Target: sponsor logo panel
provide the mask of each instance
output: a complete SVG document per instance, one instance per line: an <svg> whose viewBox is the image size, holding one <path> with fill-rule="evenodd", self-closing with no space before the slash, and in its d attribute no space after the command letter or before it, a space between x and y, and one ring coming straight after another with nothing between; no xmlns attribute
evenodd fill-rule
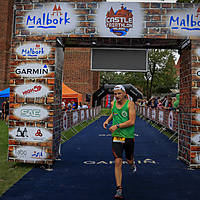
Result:
<svg viewBox="0 0 200 200"><path fill-rule="evenodd" d="M171 130L173 130L173 111L170 111L168 118L168 125Z"/></svg>
<svg viewBox="0 0 200 200"><path fill-rule="evenodd" d="M31 146L20 146L22 147L17 147L13 152L14 155L17 159L27 161L38 161L43 160L47 158L47 153L46 155L45 151L40 148Z"/></svg>
<svg viewBox="0 0 200 200"><path fill-rule="evenodd" d="M33 127L16 127L16 128L9 131L9 135L16 140L30 141L31 142L38 141L43 142L41 141L51 140L52 138L52 134L50 132L43 128Z"/></svg>
<svg viewBox="0 0 200 200"><path fill-rule="evenodd" d="M42 97L47 96L50 91L49 88L41 84L37 83L32 83L34 84L29 84L21 85L17 87L16 86L15 93L22 97L33 98L38 97Z"/></svg>
<svg viewBox="0 0 200 200"><path fill-rule="evenodd" d="M39 63L25 63L27 64L22 64L16 67L15 72L18 75L22 77L34 78L41 77L42 77L49 74L50 72L50 70L48 66L47 65L43 65Z"/></svg>
<svg viewBox="0 0 200 200"><path fill-rule="evenodd" d="M140 3L123 3L123 4L114 2L116 3L99 3L100 7L97 11L96 22L100 37L141 37L144 28L143 25L142 21L144 21L144 13L140 5Z"/></svg>
<svg viewBox="0 0 200 200"><path fill-rule="evenodd" d="M84 120L85 116L84 110L81 110L81 120Z"/></svg>
<svg viewBox="0 0 200 200"><path fill-rule="evenodd" d="M77 17L72 6L68 3L48 3L41 8L34 10L30 12L25 16L24 23L25 28L31 32L50 34L56 33L60 33L60 34L73 31L76 28L77 24Z"/></svg>
<svg viewBox="0 0 200 200"><path fill-rule="evenodd" d="M164 112L163 111L159 111L159 122L163 123L164 119Z"/></svg>
<svg viewBox="0 0 200 200"><path fill-rule="evenodd" d="M47 46L49 45L38 43L28 43L24 44L20 46L16 49L16 52L17 54L26 58L38 58L46 56L50 53L51 49L51 47Z"/></svg>
<svg viewBox="0 0 200 200"><path fill-rule="evenodd" d="M49 113L48 112L47 110L42 107L38 106L26 105L28 106L22 106L14 110L14 115L20 118L20 119L27 120L41 120L47 118Z"/></svg>
<svg viewBox="0 0 200 200"><path fill-rule="evenodd" d="M78 112L73 112L73 124L76 124L78 121Z"/></svg>
<svg viewBox="0 0 200 200"><path fill-rule="evenodd" d="M200 7L196 7L196 8L187 9L177 12L171 12L169 15L168 21L168 25L172 31L173 32L180 35L187 36L199 36L200 34Z"/></svg>

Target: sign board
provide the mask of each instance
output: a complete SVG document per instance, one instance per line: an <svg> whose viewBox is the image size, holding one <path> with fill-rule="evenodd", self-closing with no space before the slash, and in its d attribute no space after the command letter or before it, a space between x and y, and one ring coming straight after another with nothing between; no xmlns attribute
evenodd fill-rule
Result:
<svg viewBox="0 0 200 200"><path fill-rule="evenodd" d="M179 11L173 11L168 14L168 21L169 27L173 33L183 36L199 36L200 34L199 29L200 31L199 15L200 17L200 10L197 6L196 8L192 8L186 9Z"/></svg>
<svg viewBox="0 0 200 200"><path fill-rule="evenodd" d="M35 142L42 141L51 140L52 138L52 133L51 133L47 130L43 128L35 127L17 127L9 131L9 135L16 140L25 141Z"/></svg>
<svg viewBox="0 0 200 200"><path fill-rule="evenodd" d="M27 30L31 32L39 34L42 33L46 34L63 33L67 33L72 31L76 28L77 24L77 16L74 11L73 7L68 3L49 3L47 4L43 4L45 5L41 8L33 10L27 13L24 19L24 25L26 29Z"/></svg>
<svg viewBox="0 0 200 200"><path fill-rule="evenodd" d="M31 105L26 105L28 106L22 106L18 108L17 107L14 111L14 115L18 117L23 120L41 120L47 118L49 113L48 110L44 109L43 107Z"/></svg>
<svg viewBox="0 0 200 200"><path fill-rule="evenodd" d="M91 60L91 70L104 71L130 71L145 72L147 71L148 55L148 51L145 49L136 49L116 48L94 48L92 49Z"/></svg>
<svg viewBox="0 0 200 200"><path fill-rule="evenodd" d="M15 72L18 75L22 77L31 78L43 77L44 76L49 74L50 72L50 70L48 66L47 65L43 65L39 63L24 63L26 64L22 64L16 67Z"/></svg>
<svg viewBox="0 0 200 200"><path fill-rule="evenodd" d="M34 84L27 84L21 85L17 87L16 87L15 91L17 95L18 94L21 97L34 98L38 97L42 97L47 96L50 91L49 88L42 84L36 83L32 83Z"/></svg>
<svg viewBox="0 0 200 200"><path fill-rule="evenodd" d="M22 45L17 48L16 51L17 54L24 57L25 58L40 58L46 56L50 53L51 49L52 48L48 46L48 45L40 43L26 43Z"/></svg>
<svg viewBox="0 0 200 200"><path fill-rule="evenodd" d="M17 147L13 152L14 156L19 160L30 161L39 161L43 160L47 158L47 155L44 150L38 147L30 146L19 146L21 147Z"/></svg>
<svg viewBox="0 0 200 200"><path fill-rule="evenodd" d="M99 9L98 7L96 18L96 22L98 30L98 33L100 37L118 37L122 38L127 37L141 37L143 30L144 12L142 8L140 3L127 3L123 2L123 4L119 2L111 3L103 2L99 4Z"/></svg>

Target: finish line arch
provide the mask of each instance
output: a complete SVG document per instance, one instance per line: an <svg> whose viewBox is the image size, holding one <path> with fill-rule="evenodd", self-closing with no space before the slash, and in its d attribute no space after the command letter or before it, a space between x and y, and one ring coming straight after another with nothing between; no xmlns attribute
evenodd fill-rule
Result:
<svg viewBox="0 0 200 200"><path fill-rule="evenodd" d="M62 70L64 54L63 49L68 46L73 47L79 45L79 47L97 47L138 48L163 48L178 49L180 53L181 64L180 75L180 102L181 114L178 156L182 160L190 167L200 168L200 141L191 142L193 137L200 137L199 129L200 125L199 91L200 51L199 43L200 39L199 4L147 3L112 3L94 1L84 2L66 2L63 0L56 2L52 0L47 3L42 3L23 0L19 1L15 0L15 24L14 28L11 48L10 69L10 107L9 130L9 149L8 160L11 161L52 164L58 154L60 133L60 114L61 98ZM21 140L11 134L15 129L28 127L28 130L35 130L35 127L42 128L52 137L43 140L39 140L32 142ZM41 89L40 93L27 95L26 91L35 87L37 85ZM38 152L39 157L32 159ZM46 155L43 157L42 151ZM31 132L28 134L35 134Z"/></svg>
<svg viewBox="0 0 200 200"><path fill-rule="evenodd" d="M93 94L92 103L93 107L100 105L101 101L101 99L107 95L108 94L114 94L114 91L113 90L116 84L105 84L94 93ZM127 94L131 96L134 102L138 100L136 99L142 99L143 97L142 93L136 88L131 84L123 84L124 88L125 86L126 92Z"/></svg>

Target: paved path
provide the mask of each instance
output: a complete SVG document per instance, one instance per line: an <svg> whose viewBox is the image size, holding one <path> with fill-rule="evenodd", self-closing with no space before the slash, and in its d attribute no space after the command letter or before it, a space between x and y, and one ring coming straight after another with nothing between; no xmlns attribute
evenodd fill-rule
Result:
<svg viewBox="0 0 200 200"><path fill-rule="evenodd" d="M113 159L111 151L111 137L109 133L102 128L102 123L107 118L103 117L98 120L83 130L66 143L62 145L62 160L55 163L53 172L49 172L36 168L33 169L3 195L0 199L11 200L56 200L112 200L114 193L114 168ZM200 170L187 170L184 164L176 159L177 155L177 144L169 142L168 138L142 120L137 117L136 124L136 137L135 156L138 168L138 171L134 174L131 173L128 165L124 162L123 169L124 176L123 181L125 200L191 200L199 198L200 174Z"/></svg>

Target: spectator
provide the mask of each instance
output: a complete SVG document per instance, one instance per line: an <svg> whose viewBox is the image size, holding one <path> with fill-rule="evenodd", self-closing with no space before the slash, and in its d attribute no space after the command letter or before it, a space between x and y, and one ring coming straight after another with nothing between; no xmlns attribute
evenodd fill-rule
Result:
<svg viewBox="0 0 200 200"><path fill-rule="evenodd" d="M172 98L170 96L168 99L168 103L166 107L166 109L172 110L173 109L173 105Z"/></svg>
<svg viewBox="0 0 200 200"><path fill-rule="evenodd" d="M148 100L147 105L149 108L151 105L152 98Z"/></svg>
<svg viewBox="0 0 200 200"><path fill-rule="evenodd" d="M168 100L169 96L165 96L162 102L163 107L167 107L168 103Z"/></svg>
<svg viewBox="0 0 200 200"><path fill-rule="evenodd" d="M161 99L158 99L158 103L157 108L162 109L163 107Z"/></svg>
<svg viewBox="0 0 200 200"><path fill-rule="evenodd" d="M151 103L150 107L152 108L156 108L157 106L156 99L154 98L151 99Z"/></svg>
<svg viewBox="0 0 200 200"><path fill-rule="evenodd" d="M63 112L65 109L65 102L63 100L61 106Z"/></svg>
<svg viewBox="0 0 200 200"><path fill-rule="evenodd" d="M72 108L72 104L69 102L67 105L67 109L69 112Z"/></svg>
<svg viewBox="0 0 200 200"><path fill-rule="evenodd" d="M6 102L5 100L2 104L2 112L1 119L4 120L5 120L5 106Z"/></svg>
<svg viewBox="0 0 200 200"><path fill-rule="evenodd" d="M88 107L85 102L82 107L83 108L88 108Z"/></svg>
<svg viewBox="0 0 200 200"><path fill-rule="evenodd" d="M179 105L180 94L176 94L176 100L175 100L173 105L174 105L175 110L176 109L180 106Z"/></svg>
<svg viewBox="0 0 200 200"><path fill-rule="evenodd" d="M80 102L78 106L78 109L81 109L82 107L82 103Z"/></svg>
<svg viewBox="0 0 200 200"><path fill-rule="evenodd" d="M4 105L5 107L5 117L4 117L6 121L7 122L8 122L9 116L9 99L7 100L6 101Z"/></svg>
<svg viewBox="0 0 200 200"><path fill-rule="evenodd" d="M75 110L77 107L75 101L72 101L72 110Z"/></svg>

